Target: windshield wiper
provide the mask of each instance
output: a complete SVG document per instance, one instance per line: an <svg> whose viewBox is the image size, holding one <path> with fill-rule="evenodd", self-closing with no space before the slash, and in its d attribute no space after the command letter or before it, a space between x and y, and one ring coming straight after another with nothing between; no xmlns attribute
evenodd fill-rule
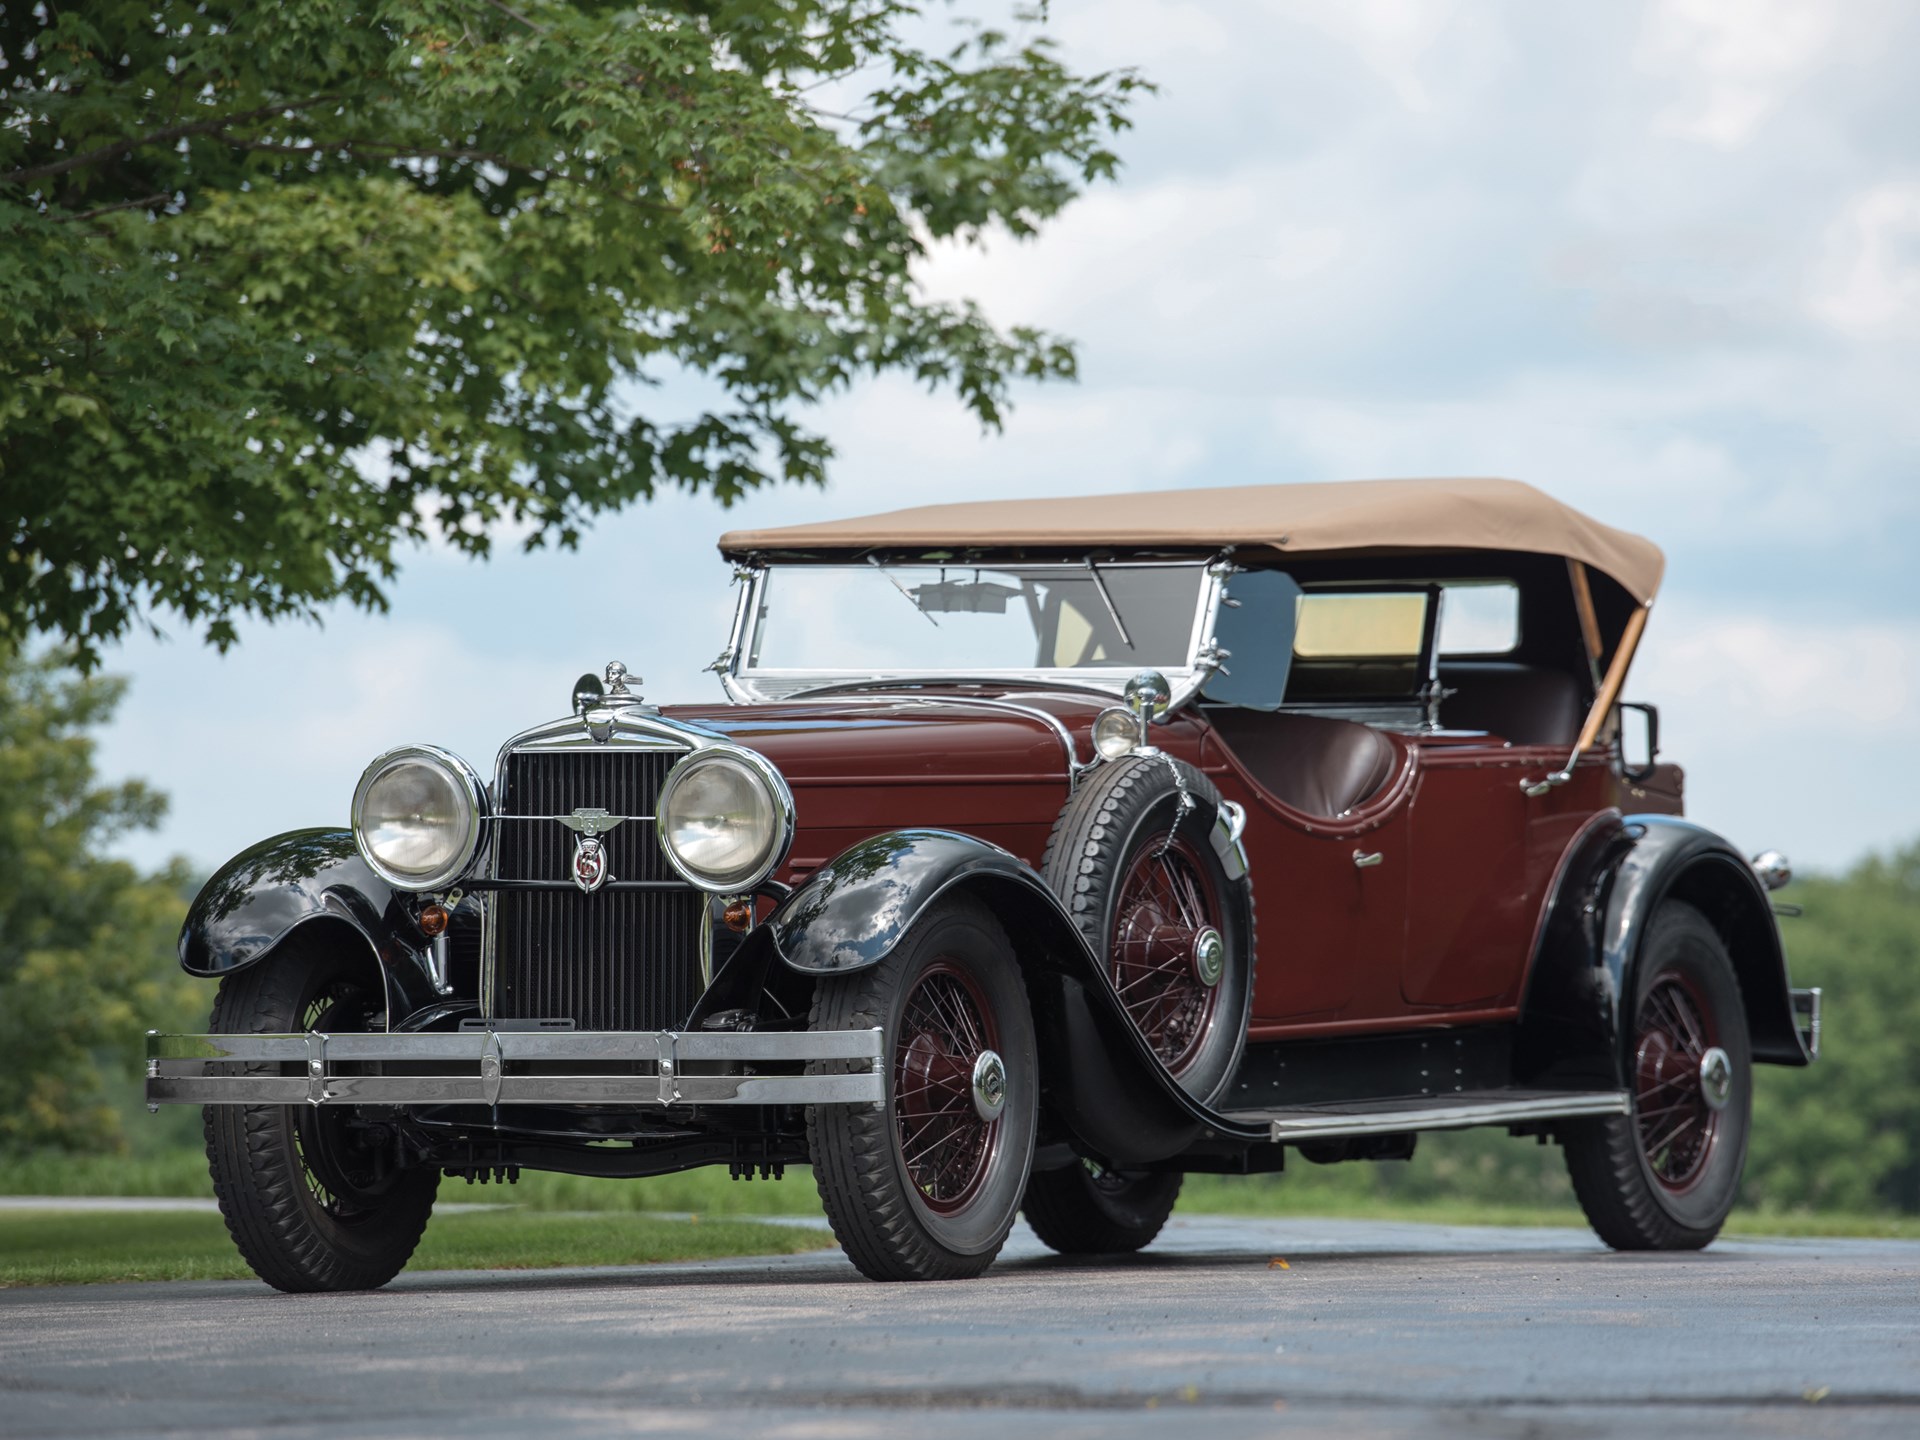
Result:
<svg viewBox="0 0 1920 1440"><path fill-rule="evenodd" d="M1089 558L1084 562L1087 570L1116 627L1123 642L1130 651L1134 646L1118 610L1108 590L1093 561Z"/></svg>
<svg viewBox="0 0 1920 1440"><path fill-rule="evenodd" d="M903 595L918 613L922 614L935 628L940 628L939 623L929 611L925 610L911 592L906 589L873 555L867 555L866 560L876 569Z"/></svg>

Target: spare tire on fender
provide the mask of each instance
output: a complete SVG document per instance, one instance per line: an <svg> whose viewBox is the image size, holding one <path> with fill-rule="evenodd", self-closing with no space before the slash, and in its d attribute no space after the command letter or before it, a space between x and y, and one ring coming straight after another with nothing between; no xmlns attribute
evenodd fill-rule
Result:
<svg viewBox="0 0 1920 1440"><path fill-rule="evenodd" d="M1104 763L1082 783L1056 819L1042 863L1044 876L1089 944L1144 1039L1183 1088L1204 1103L1216 1098L1232 1079L1244 1050L1255 956L1252 892L1244 874L1232 875L1214 840L1222 805L1217 789L1197 769L1162 753Z"/></svg>

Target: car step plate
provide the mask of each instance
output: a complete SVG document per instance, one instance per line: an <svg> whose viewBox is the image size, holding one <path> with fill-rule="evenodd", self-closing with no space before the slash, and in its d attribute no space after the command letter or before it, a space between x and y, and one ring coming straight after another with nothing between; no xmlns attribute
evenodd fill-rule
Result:
<svg viewBox="0 0 1920 1440"><path fill-rule="evenodd" d="M1515 1091L1507 1090L1389 1098L1323 1104L1271 1110L1226 1112L1227 1117L1243 1125L1267 1124L1274 1143L1345 1137L1524 1123L1550 1119L1625 1114L1631 1105L1626 1091Z"/></svg>

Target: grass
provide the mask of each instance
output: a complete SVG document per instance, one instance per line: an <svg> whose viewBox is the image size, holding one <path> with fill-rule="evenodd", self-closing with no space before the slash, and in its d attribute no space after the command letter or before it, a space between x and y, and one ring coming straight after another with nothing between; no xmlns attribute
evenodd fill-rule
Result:
<svg viewBox="0 0 1920 1440"><path fill-rule="evenodd" d="M831 1246L833 1237L823 1231L736 1220L671 1219L630 1214L545 1214L505 1210L435 1215L408 1270L499 1269L624 1265L748 1255L790 1254ZM123 1281L247 1278L250 1274L217 1214L200 1212L96 1213L26 1210L0 1212L0 1287Z"/></svg>
<svg viewBox="0 0 1920 1440"><path fill-rule="evenodd" d="M1452 1152L1437 1136L1405 1174L1423 1186L1420 1194L1380 1193L1370 1165L1298 1166L1283 1176L1230 1177L1191 1174L1183 1187L1180 1209L1185 1214L1346 1218L1459 1225L1584 1227L1585 1221L1563 1182L1517 1190L1467 1164L1476 1154L1457 1141ZM709 1168L642 1180L616 1180L527 1172L516 1186L469 1185L447 1180L440 1191L443 1201L495 1203L538 1212L691 1213L709 1219L822 1214L809 1169L794 1166L783 1181L732 1181L723 1169ZM37 1155L0 1165L0 1195L207 1196L211 1193L204 1160L197 1151L180 1150L140 1157ZM1816 1236L1920 1239L1920 1216L1818 1213L1741 1209L1728 1222L1727 1233L1754 1236ZM557 1259L546 1263L604 1263Z"/></svg>
<svg viewBox="0 0 1920 1440"><path fill-rule="evenodd" d="M466 1184L452 1178L442 1182L441 1201L510 1204L541 1211L607 1211L690 1213L706 1216L817 1215L822 1213L809 1169L794 1166L783 1181L731 1180L724 1168L709 1168L638 1180L616 1180L526 1171L516 1185ZM198 1150L178 1150L142 1157L40 1153L0 1164L0 1194L44 1196L208 1197L212 1194L205 1158Z"/></svg>

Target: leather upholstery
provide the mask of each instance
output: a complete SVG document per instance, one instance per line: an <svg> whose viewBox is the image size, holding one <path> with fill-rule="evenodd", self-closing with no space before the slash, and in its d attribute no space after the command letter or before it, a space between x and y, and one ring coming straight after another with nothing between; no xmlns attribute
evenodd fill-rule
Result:
<svg viewBox="0 0 1920 1440"><path fill-rule="evenodd" d="M1459 692L1443 701L1439 718L1446 728L1487 731L1518 745L1547 744L1570 747L1578 737L1584 716L1579 685L1573 676L1563 671L1506 663L1484 662L1441 665L1440 683Z"/></svg>
<svg viewBox="0 0 1920 1440"><path fill-rule="evenodd" d="M1222 740L1265 790L1293 809L1322 818L1336 818L1350 812L1378 793L1394 775L1399 755L1385 735L1361 723L1325 717L1222 707L1206 712Z"/></svg>

